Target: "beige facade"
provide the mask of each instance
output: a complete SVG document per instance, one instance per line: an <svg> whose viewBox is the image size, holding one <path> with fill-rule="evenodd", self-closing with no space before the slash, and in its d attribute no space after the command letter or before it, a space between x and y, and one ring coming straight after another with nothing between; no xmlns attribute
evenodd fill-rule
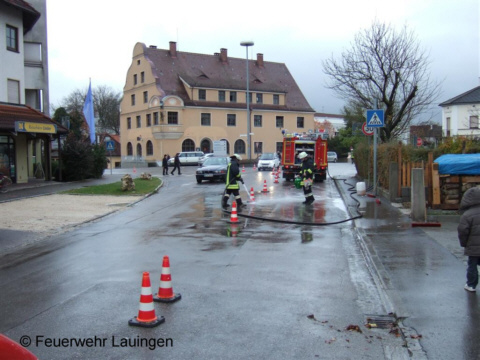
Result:
<svg viewBox="0 0 480 360"><path fill-rule="evenodd" d="M226 49L222 49L220 54L207 55L177 52L175 43L170 43L170 50L161 50L138 43L134 47L132 63L127 72L121 109L120 126L122 166L127 167L138 161L151 162L161 161L164 154L173 155L177 152L199 150L206 152L213 152L213 141L226 140L228 153L241 153L245 158L248 153L247 147L246 70L246 59L227 58ZM284 64L264 62L260 53L256 61L249 60L250 72L249 82L251 101L250 113L252 158L256 158L259 153L278 151L283 138L282 130L289 132L307 132L314 129L314 112L308 104Z"/></svg>

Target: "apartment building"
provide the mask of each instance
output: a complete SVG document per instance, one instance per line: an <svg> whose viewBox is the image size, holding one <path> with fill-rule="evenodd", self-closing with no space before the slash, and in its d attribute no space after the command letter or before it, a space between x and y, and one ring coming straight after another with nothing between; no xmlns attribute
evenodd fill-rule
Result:
<svg viewBox="0 0 480 360"><path fill-rule="evenodd" d="M280 150L283 138L282 131L300 133L314 131L314 112L284 63L264 61L263 54L257 54L256 60L248 60L249 75L248 79L250 112L247 111L247 58L229 58L227 49L222 48L219 53L211 55L177 51L177 42L170 42L167 50L139 43L134 46L132 62L127 72L121 109L120 124L122 167L128 167L139 161L152 162L161 161L164 154L172 155L181 151L194 151L213 152L213 141L225 140L228 154L238 153L246 157L249 153L253 159L263 152L272 152ZM251 151L247 149L247 121L250 121Z"/></svg>
<svg viewBox="0 0 480 360"><path fill-rule="evenodd" d="M31 176L51 180L50 142L61 133L66 133L67 129L56 125L49 117L47 28L46 27L46 0L32 0L28 2L21 0L0 0L0 160L0 172L10 177L14 182L26 183Z"/></svg>

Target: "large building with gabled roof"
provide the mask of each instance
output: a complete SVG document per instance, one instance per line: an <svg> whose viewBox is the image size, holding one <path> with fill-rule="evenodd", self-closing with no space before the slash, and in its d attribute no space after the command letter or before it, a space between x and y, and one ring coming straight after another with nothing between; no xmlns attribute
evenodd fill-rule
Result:
<svg viewBox="0 0 480 360"><path fill-rule="evenodd" d="M213 141L226 140L228 154L238 153L246 157L247 153L246 59L228 57L227 49L220 49L219 53L209 55L177 51L176 42L170 42L168 50L137 43L134 48L132 62L127 72L121 109L120 125L122 166L127 167L139 160L147 162L161 161L164 154L172 155L181 151L196 151L213 152ZM249 76L250 112L252 159L263 152L274 152L280 150L283 138L282 131L303 133L314 130L314 112L284 63L264 61L263 54L257 54L256 60L248 60Z"/></svg>

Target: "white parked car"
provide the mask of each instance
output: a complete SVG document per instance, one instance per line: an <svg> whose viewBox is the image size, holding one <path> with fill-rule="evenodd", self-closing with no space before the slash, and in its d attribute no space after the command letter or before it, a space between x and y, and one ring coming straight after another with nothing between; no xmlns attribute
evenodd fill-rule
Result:
<svg viewBox="0 0 480 360"><path fill-rule="evenodd" d="M180 164L183 165L198 165L199 159L205 154L202 152L197 152L194 151L190 152L180 152L179 154ZM175 156L171 156L171 157L168 162L169 167L174 165L174 160Z"/></svg>
<svg viewBox="0 0 480 360"><path fill-rule="evenodd" d="M327 154L327 161L330 162L337 162L338 158L337 153L332 151L328 151Z"/></svg>
<svg viewBox="0 0 480 360"><path fill-rule="evenodd" d="M265 170L273 170L274 168L278 168L280 164L280 160L277 154L278 153L263 153L260 157L257 165L258 171Z"/></svg>

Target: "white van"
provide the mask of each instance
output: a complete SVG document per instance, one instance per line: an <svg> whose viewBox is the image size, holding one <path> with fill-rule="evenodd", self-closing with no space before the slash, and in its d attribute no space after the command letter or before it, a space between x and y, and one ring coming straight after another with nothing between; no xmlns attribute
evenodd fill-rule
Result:
<svg viewBox="0 0 480 360"><path fill-rule="evenodd" d="M201 152L195 151L191 151L193 152L180 152L179 154L180 164L183 165L198 165L199 160L203 155L204 157L204 153L200 151ZM175 156L172 156L169 160L168 162L169 166L173 166L174 164L174 160Z"/></svg>

